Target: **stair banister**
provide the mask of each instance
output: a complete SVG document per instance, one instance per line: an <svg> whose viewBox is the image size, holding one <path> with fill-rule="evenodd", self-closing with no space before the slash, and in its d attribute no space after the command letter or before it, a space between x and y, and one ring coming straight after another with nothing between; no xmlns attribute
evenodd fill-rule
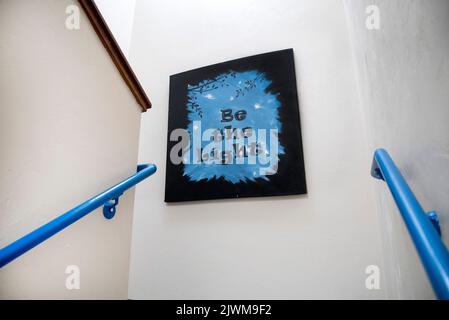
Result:
<svg viewBox="0 0 449 320"><path fill-rule="evenodd" d="M423 209L415 196L393 161L386 150L378 148L375 152L371 171L371 175L376 178L385 181L394 199L403 219L436 295L440 299L449 300L449 253L440 236L439 231L438 218L435 212L426 213Z"/></svg>
<svg viewBox="0 0 449 320"><path fill-rule="evenodd" d="M103 205L103 213L106 219L111 219L115 214L119 197L127 190L156 172L156 166L152 164L143 164L137 166L137 172L133 175L103 192L99 194L70 210L58 217L5 247L0 250L0 268L4 266L36 246L52 236Z"/></svg>

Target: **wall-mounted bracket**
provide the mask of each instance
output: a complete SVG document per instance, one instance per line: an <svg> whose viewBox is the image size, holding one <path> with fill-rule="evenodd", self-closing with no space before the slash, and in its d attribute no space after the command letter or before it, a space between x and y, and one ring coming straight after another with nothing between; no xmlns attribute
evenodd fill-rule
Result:
<svg viewBox="0 0 449 320"><path fill-rule="evenodd" d="M371 176L377 179L384 180L384 178L377 162L375 158L374 158L372 163L371 170Z"/></svg>
<svg viewBox="0 0 449 320"><path fill-rule="evenodd" d="M433 226L436 230L441 237L441 230L440 223L438 215L435 211L429 211L431 212L427 212L426 214Z"/></svg>
<svg viewBox="0 0 449 320"><path fill-rule="evenodd" d="M117 206L119 202L119 197L123 194L121 194L115 198L112 199L107 201L104 205L103 210L103 214L106 219L112 219L114 216L116 212L116 206Z"/></svg>

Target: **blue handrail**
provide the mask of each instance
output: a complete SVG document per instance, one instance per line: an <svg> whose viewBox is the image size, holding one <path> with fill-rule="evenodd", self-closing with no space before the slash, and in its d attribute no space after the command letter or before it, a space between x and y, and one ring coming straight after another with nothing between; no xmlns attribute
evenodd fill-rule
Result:
<svg viewBox="0 0 449 320"><path fill-rule="evenodd" d="M382 149L377 149L374 154L373 164L371 171L371 175L378 179L384 180L387 184L397 205L423 264L436 295L440 299L449 299L449 252L442 241L438 232L438 220L434 211L427 215L414 195L386 150Z"/></svg>
<svg viewBox="0 0 449 320"><path fill-rule="evenodd" d="M5 247L0 250L0 268L4 266L26 252L44 241L65 228L96 209L103 205L103 213L106 218L110 219L114 216L118 202L118 198L128 189L150 176L156 171L156 166L152 164L143 164L137 166L137 173L129 177L121 182L81 204L58 217Z"/></svg>

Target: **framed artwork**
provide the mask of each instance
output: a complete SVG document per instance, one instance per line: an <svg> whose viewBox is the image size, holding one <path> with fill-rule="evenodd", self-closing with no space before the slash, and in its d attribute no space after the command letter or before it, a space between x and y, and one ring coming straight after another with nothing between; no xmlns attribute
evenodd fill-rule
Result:
<svg viewBox="0 0 449 320"><path fill-rule="evenodd" d="M304 164L293 50L287 49L238 59L172 75L170 79L170 86L165 197L166 202L263 196L275 196L303 194L307 193Z"/></svg>

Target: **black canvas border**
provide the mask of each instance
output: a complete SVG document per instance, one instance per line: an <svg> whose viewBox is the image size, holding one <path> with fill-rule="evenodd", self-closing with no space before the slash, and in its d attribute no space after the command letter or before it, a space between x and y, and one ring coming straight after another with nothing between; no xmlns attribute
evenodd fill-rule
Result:
<svg viewBox="0 0 449 320"><path fill-rule="evenodd" d="M165 202L174 202L200 200L249 197L293 195L306 194L307 190L301 130L297 87L293 49L286 49L233 60L204 67L180 73L170 76L170 87L167 144ZM206 79L211 79L224 72L231 69L235 71L253 70L255 68L265 73L266 77L273 82L267 90L280 94L278 98L282 104L279 110L279 119L282 124L282 130L279 135L280 143L284 146L285 154L281 155L277 174L270 176L269 181L258 179L254 182L249 182L234 184L226 181L222 178L208 181L204 180L196 182L189 181L187 177L183 176L183 164L177 165L172 164L169 157L170 149L178 142L169 140L170 132L177 128L187 128L188 123L186 106L187 102L187 83L196 83Z"/></svg>

